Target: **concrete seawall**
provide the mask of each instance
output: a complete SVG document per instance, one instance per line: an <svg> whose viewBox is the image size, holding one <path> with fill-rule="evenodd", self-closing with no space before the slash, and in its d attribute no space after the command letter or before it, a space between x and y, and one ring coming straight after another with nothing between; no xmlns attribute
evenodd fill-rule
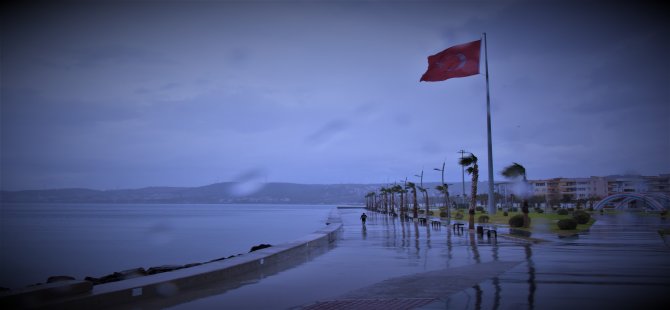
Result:
<svg viewBox="0 0 670 310"><path fill-rule="evenodd" d="M165 306L178 301L182 302L241 286L246 282L253 282L306 261L328 250L340 235L342 224L338 210L334 209L330 214L325 227L299 239L224 260L212 262L188 268L92 286L86 281L73 281L61 282L46 286L33 288L11 293L0 298L0 305L4 309L29 308L52 309L83 309L117 307L140 302L147 302ZM207 290L198 290L202 286L207 286Z"/></svg>

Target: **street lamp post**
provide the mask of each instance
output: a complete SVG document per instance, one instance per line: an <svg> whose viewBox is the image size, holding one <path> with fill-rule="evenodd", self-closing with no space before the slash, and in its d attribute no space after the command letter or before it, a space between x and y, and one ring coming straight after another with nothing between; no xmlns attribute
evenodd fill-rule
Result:
<svg viewBox="0 0 670 310"><path fill-rule="evenodd" d="M439 171L441 171L441 186L443 187L445 198L445 205L447 213L447 218L450 218L450 209L448 197L448 186L445 184L444 179L445 163L447 163L443 161L442 169L438 168L434 168L434 170Z"/></svg>
<svg viewBox="0 0 670 310"><path fill-rule="evenodd" d="M445 163L444 161L441 169L439 168L434 168L434 170L439 171L441 171L441 185L443 186L445 185L444 180L444 173Z"/></svg>
<svg viewBox="0 0 670 310"><path fill-rule="evenodd" d="M444 184L444 173L445 163L444 161L441 169L439 168L434 168L434 170L439 171L441 171L442 172L441 177L442 184Z"/></svg>
<svg viewBox="0 0 670 310"><path fill-rule="evenodd" d="M415 175L415 176L420 178L420 188L423 193L424 188L423 187L423 181L422 183L424 171L422 170L420 175ZM426 203L427 205L427 200Z"/></svg>
<svg viewBox="0 0 670 310"><path fill-rule="evenodd" d="M415 175L415 176L420 178L420 186L423 187L422 181L423 177L423 169L421 172L421 175Z"/></svg>

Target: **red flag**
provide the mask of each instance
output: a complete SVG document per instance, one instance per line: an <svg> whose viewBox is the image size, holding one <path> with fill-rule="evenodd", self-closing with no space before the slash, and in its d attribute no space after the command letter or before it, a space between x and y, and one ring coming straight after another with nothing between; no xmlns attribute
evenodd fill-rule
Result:
<svg viewBox="0 0 670 310"><path fill-rule="evenodd" d="M464 77L477 74L479 73L479 64L481 40L478 40L467 43L453 46L437 54L428 57L428 68L419 81L443 81L450 78Z"/></svg>

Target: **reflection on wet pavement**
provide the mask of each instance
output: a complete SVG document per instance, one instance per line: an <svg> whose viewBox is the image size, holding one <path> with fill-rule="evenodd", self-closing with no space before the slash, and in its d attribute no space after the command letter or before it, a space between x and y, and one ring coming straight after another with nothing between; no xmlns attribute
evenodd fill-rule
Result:
<svg viewBox="0 0 670 310"><path fill-rule="evenodd" d="M476 286L454 295L425 309L442 309L446 307L457 309L560 309L573 308L606 309L661 309L667 300L667 294L670 290L670 250L659 237L656 230L669 224L655 216L625 214L617 216L613 215L597 216L598 221L589 231L574 238L562 239L549 235L541 236L551 241L546 243L522 245L525 262L500 276L483 282Z"/></svg>
<svg viewBox="0 0 670 310"><path fill-rule="evenodd" d="M623 221L612 215L598 217L598 221L590 231L574 239L561 239L548 233L532 236L549 240L543 243L531 244L501 237L495 238L480 237L474 233L453 231L450 226L433 227L412 222L406 222L387 215L370 212L366 224L362 224L359 218L362 209L340 209L344 226L341 239L337 241L332 249L295 267L227 291L175 305L174 309L199 309L220 308L243 309L295 309L321 301L335 300L340 296L351 295L387 280L434 271L456 270L460 267L483 265L493 262L518 262L509 270L456 293L445 294L434 303L421 307L427 309L561 309L568 307L619 309L623 307L652 304L670 290L670 250L659 237L656 228L669 225L656 217L635 216Z"/></svg>

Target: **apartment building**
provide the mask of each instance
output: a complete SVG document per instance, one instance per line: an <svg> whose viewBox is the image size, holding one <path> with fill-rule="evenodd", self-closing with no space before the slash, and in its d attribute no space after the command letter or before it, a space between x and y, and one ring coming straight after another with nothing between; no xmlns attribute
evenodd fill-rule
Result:
<svg viewBox="0 0 670 310"><path fill-rule="evenodd" d="M533 196L544 197L545 201L586 200L603 198L613 194L624 193L659 193L670 195L670 174L662 174L657 176L623 175L614 175L602 177L598 176L593 176L586 178L556 178L528 181L532 189L531 191ZM508 197L519 190L515 191L515 183L509 182L501 182L496 184L495 188L498 193L504 197Z"/></svg>
<svg viewBox="0 0 670 310"><path fill-rule="evenodd" d="M647 176L643 177L647 186L646 189L645 187L646 192L657 193L664 193L670 195L670 174L661 174L658 176Z"/></svg>

